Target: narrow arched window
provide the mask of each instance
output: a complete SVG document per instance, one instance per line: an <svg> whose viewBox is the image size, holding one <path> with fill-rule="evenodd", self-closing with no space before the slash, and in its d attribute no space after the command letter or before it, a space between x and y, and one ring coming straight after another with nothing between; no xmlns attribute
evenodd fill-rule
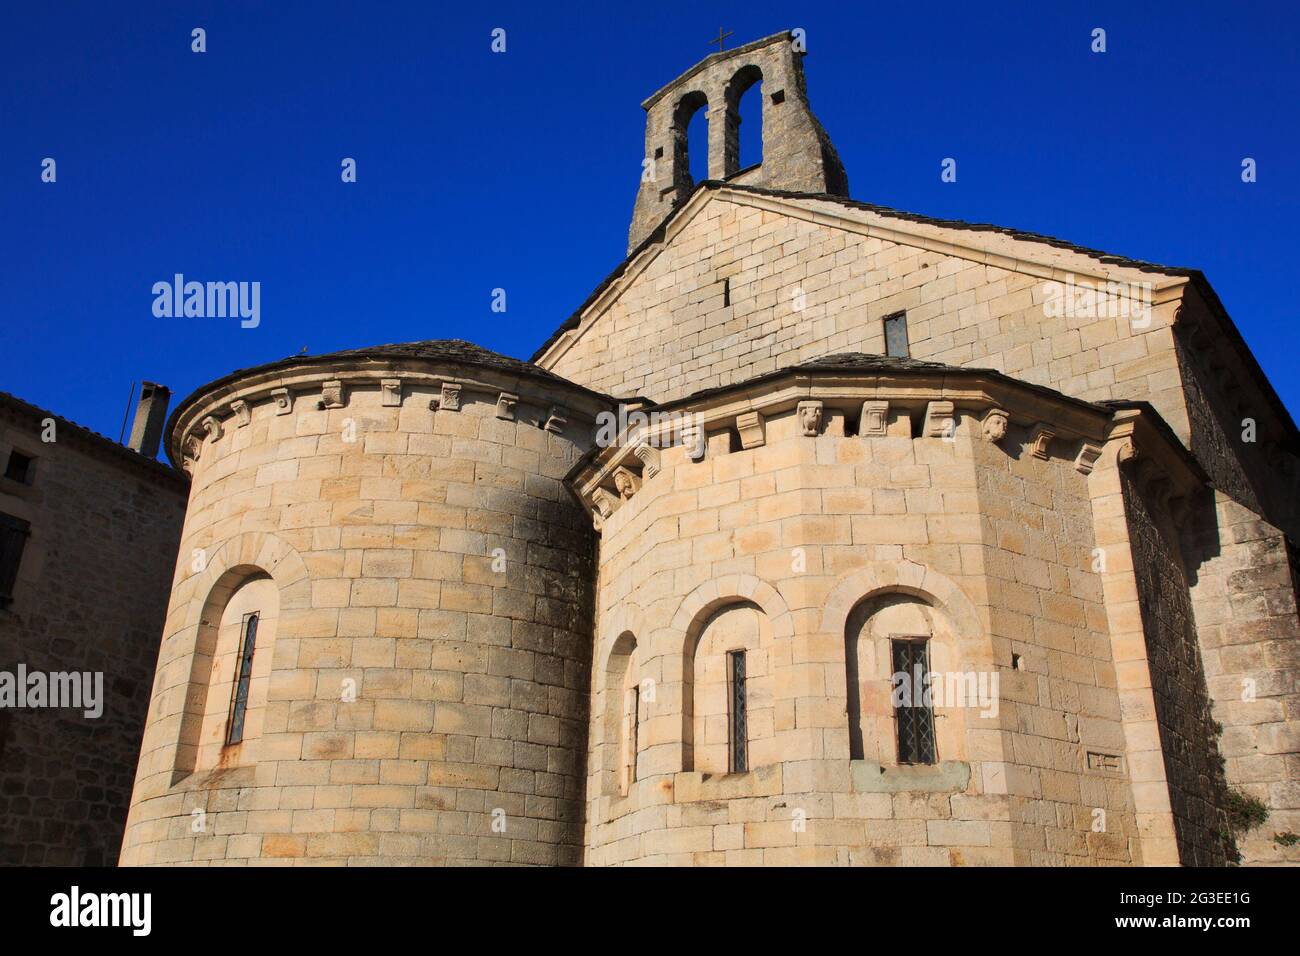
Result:
<svg viewBox="0 0 1300 956"><path fill-rule="evenodd" d="M928 641L926 637L896 637L891 639L892 679L892 694L897 736L897 756L899 764L932 764L936 762L932 700L929 690L930 684Z"/></svg>
<svg viewBox="0 0 1300 956"><path fill-rule="evenodd" d="M247 711L252 674L252 665L256 647L256 640L259 615L256 611L245 616L242 628L236 678L233 688L230 719L226 743L230 745L240 743L243 739L245 719Z"/></svg>
<svg viewBox="0 0 1300 956"><path fill-rule="evenodd" d="M181 743L186 752L178 757L178 769L189 771L256 764L258 744L266 717L279 614L279 592L275 582L260 569L245 566L230 570L212 587L196 640L196 665L204 673L195 675L191 690L192 706L181 726Z"/></svg>
<svg viewBox="0 0 1300 956"><path fill-rule="evenodd" d="M954 654L955 636L945 614L918 597L900 593L877 594L856 605L846 620L845 649L848 732L848 756L853 760L869 760L883 765L937 763L941 749L945 759L959 760L964 751L963 704L950 702L946 684L935 687L940 677L950 680L959 671L959 660ZM976 687L962 692L975 701L982 700Z"/></svg>
<svg viewBox="0 0 1300 956"><path fill-rule="evenodd" d="M770 668L771 630L765 614L755 605L744 600L722 607L707 618L694 639L686 643L683 673L687 683L683 696L683 769L719 774L743 772L771 763L777 753Z"/></svg>
<svg viewBox="0 0 1300 956"><path fill-rule="evenodd" d="M611 795L626 795L637 777L641 699L637 668L634 664L637 643L633 634L625 632L614 641L607 661L602 696L604 713L601 758L604 792Z"/></svg>

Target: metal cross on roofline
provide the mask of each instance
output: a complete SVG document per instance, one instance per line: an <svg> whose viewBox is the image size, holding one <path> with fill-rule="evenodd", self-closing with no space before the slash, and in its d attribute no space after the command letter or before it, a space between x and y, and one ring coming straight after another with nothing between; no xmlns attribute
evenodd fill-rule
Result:
<svg viewBox="0 0 1300 956"><path fill-rule="evenodd" d="M711 43L717 43L719 47L719 52L722 52L723 48L724 40L734 34L732 30L724 33L722 26L719 29L719 35L716 39L709 41Z"/></svg>

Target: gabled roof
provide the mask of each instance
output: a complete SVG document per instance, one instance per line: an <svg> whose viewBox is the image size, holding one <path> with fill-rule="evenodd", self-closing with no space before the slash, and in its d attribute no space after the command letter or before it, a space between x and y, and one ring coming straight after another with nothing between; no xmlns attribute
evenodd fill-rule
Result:
<svg viewBox="0 0 1300 956"><path fill-rule="evenodd" d="M997 233L1016 239L1040 243L1093 258L1101 263L1173 275L1192 275L1196 270L1159 264L1106 252L1042 234L999 225L936 218L829 194L809 194L734 183L710 181L700 184L712 188L722 187L738 191L789 199L820 200L903 220L938 227Z"/></svg>
<svg viewBox="0 0 1300 956"><path fill-rule="evenodd" d="M1099 264L1184 279L1198 292L1221 323L1229 340L1291 439L1291 444L1300 455L1300 431L1203 272L1197 269L1159 264L1109 253L1042 234L997 225L936 218L828 194L801 193L727 181L705 180L697 184L696 189L645 238L593 291L532 355L531 361L538 362L566 332L580 327L582 315L611 287L617 283L648 248L664 241L675 222L698 208L697 197L706 192L721 190L785 200L815 201L868 212L892 219L927 226L997 235L1091 258Z"/></svg>
<svg viewBox="0 0 1300 956"><path fill-rule="evenodd" d="M129 447L54 413L25 401L9 393L0 392L0 405L21 417L32 421L38 430L45 419L53 420L56 427L56 437L60 440L70 436L78 439L91 450L102 453L116 461L141 470L153 476L168 479L183 485L188 482L188 475L156 459L148 457Z"/></svg>
<svg viewBox="0 0 1300 956"><path fill-rule="evenodd" d="M930 217L829 194L802 193L716 180L705 180L698 183L692 194L661 222L659 226L618 265L532 355L530 361L537 362L564 332L578 327L582 315L602 293L624 275L630 265L647 248L664 240L668 227L690 207L697 196L706 191L724 190L783 199L821 201L896 219L936 227L993 233L1020 240L1039 243L1093 258L1100 263L1174 276L1203 277L1198 270L1162 265L1109 253L1040 234L1001 226Z"/></svg>

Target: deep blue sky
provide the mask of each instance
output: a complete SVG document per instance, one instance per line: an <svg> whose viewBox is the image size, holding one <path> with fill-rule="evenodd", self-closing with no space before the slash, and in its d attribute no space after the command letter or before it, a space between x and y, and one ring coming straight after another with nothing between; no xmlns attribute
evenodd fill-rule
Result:
<svg viewBox="0 0 1300 956"><path fill-rule="evenodd" d="M842 155L854 198L921 213L1019 227L1140 259L1203 268L1295 418L1300 416L1295 281L1300 219L1300 13L1295 3L768 3L472 4L454 8L427 2L95 2L8 3L0 14L0 388L117 438L131 381L155 379L181 395L229 371L294 354L426 338L461 337L525 359L622 258L642 158L643 98L706 54L720 24L735 33L728 46L796 26L807 30L809 100ZM178 272L199 280L260 280L262 323L251 331L228 319L154 318L151 285ZM1258 160L1259 182L1243 185L1239 166L1244 156ZM340 183L340 159L358 159L358 184ZM190 52L192 27L207 29L208 53ZM490 31L507 29L508 53L490 53ZM1107 29L1108 53L1090 53L1090 31ZM58 160L58 183L40 182L42 158ZM939 162L958 159L958 182L940 182ZM490 311L493 288L507 289L508 313Z"/></svg>

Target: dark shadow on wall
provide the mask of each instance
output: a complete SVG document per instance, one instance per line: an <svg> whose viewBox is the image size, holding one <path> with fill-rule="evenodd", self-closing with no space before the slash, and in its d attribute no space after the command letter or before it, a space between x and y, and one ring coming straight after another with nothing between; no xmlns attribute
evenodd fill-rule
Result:
<svg viewBox="0 0 1300 956"><path fill-rule="evenodd" d="M1122 465L1120 473L1142 624L1146 642L1152 689L1180 860L1190 866L1222 866L1239 858L1227 820L1228 788L1217 740L1222 728L1214 721L1177 525L1151 484L1153 478L1140 458Z"/></svg>

